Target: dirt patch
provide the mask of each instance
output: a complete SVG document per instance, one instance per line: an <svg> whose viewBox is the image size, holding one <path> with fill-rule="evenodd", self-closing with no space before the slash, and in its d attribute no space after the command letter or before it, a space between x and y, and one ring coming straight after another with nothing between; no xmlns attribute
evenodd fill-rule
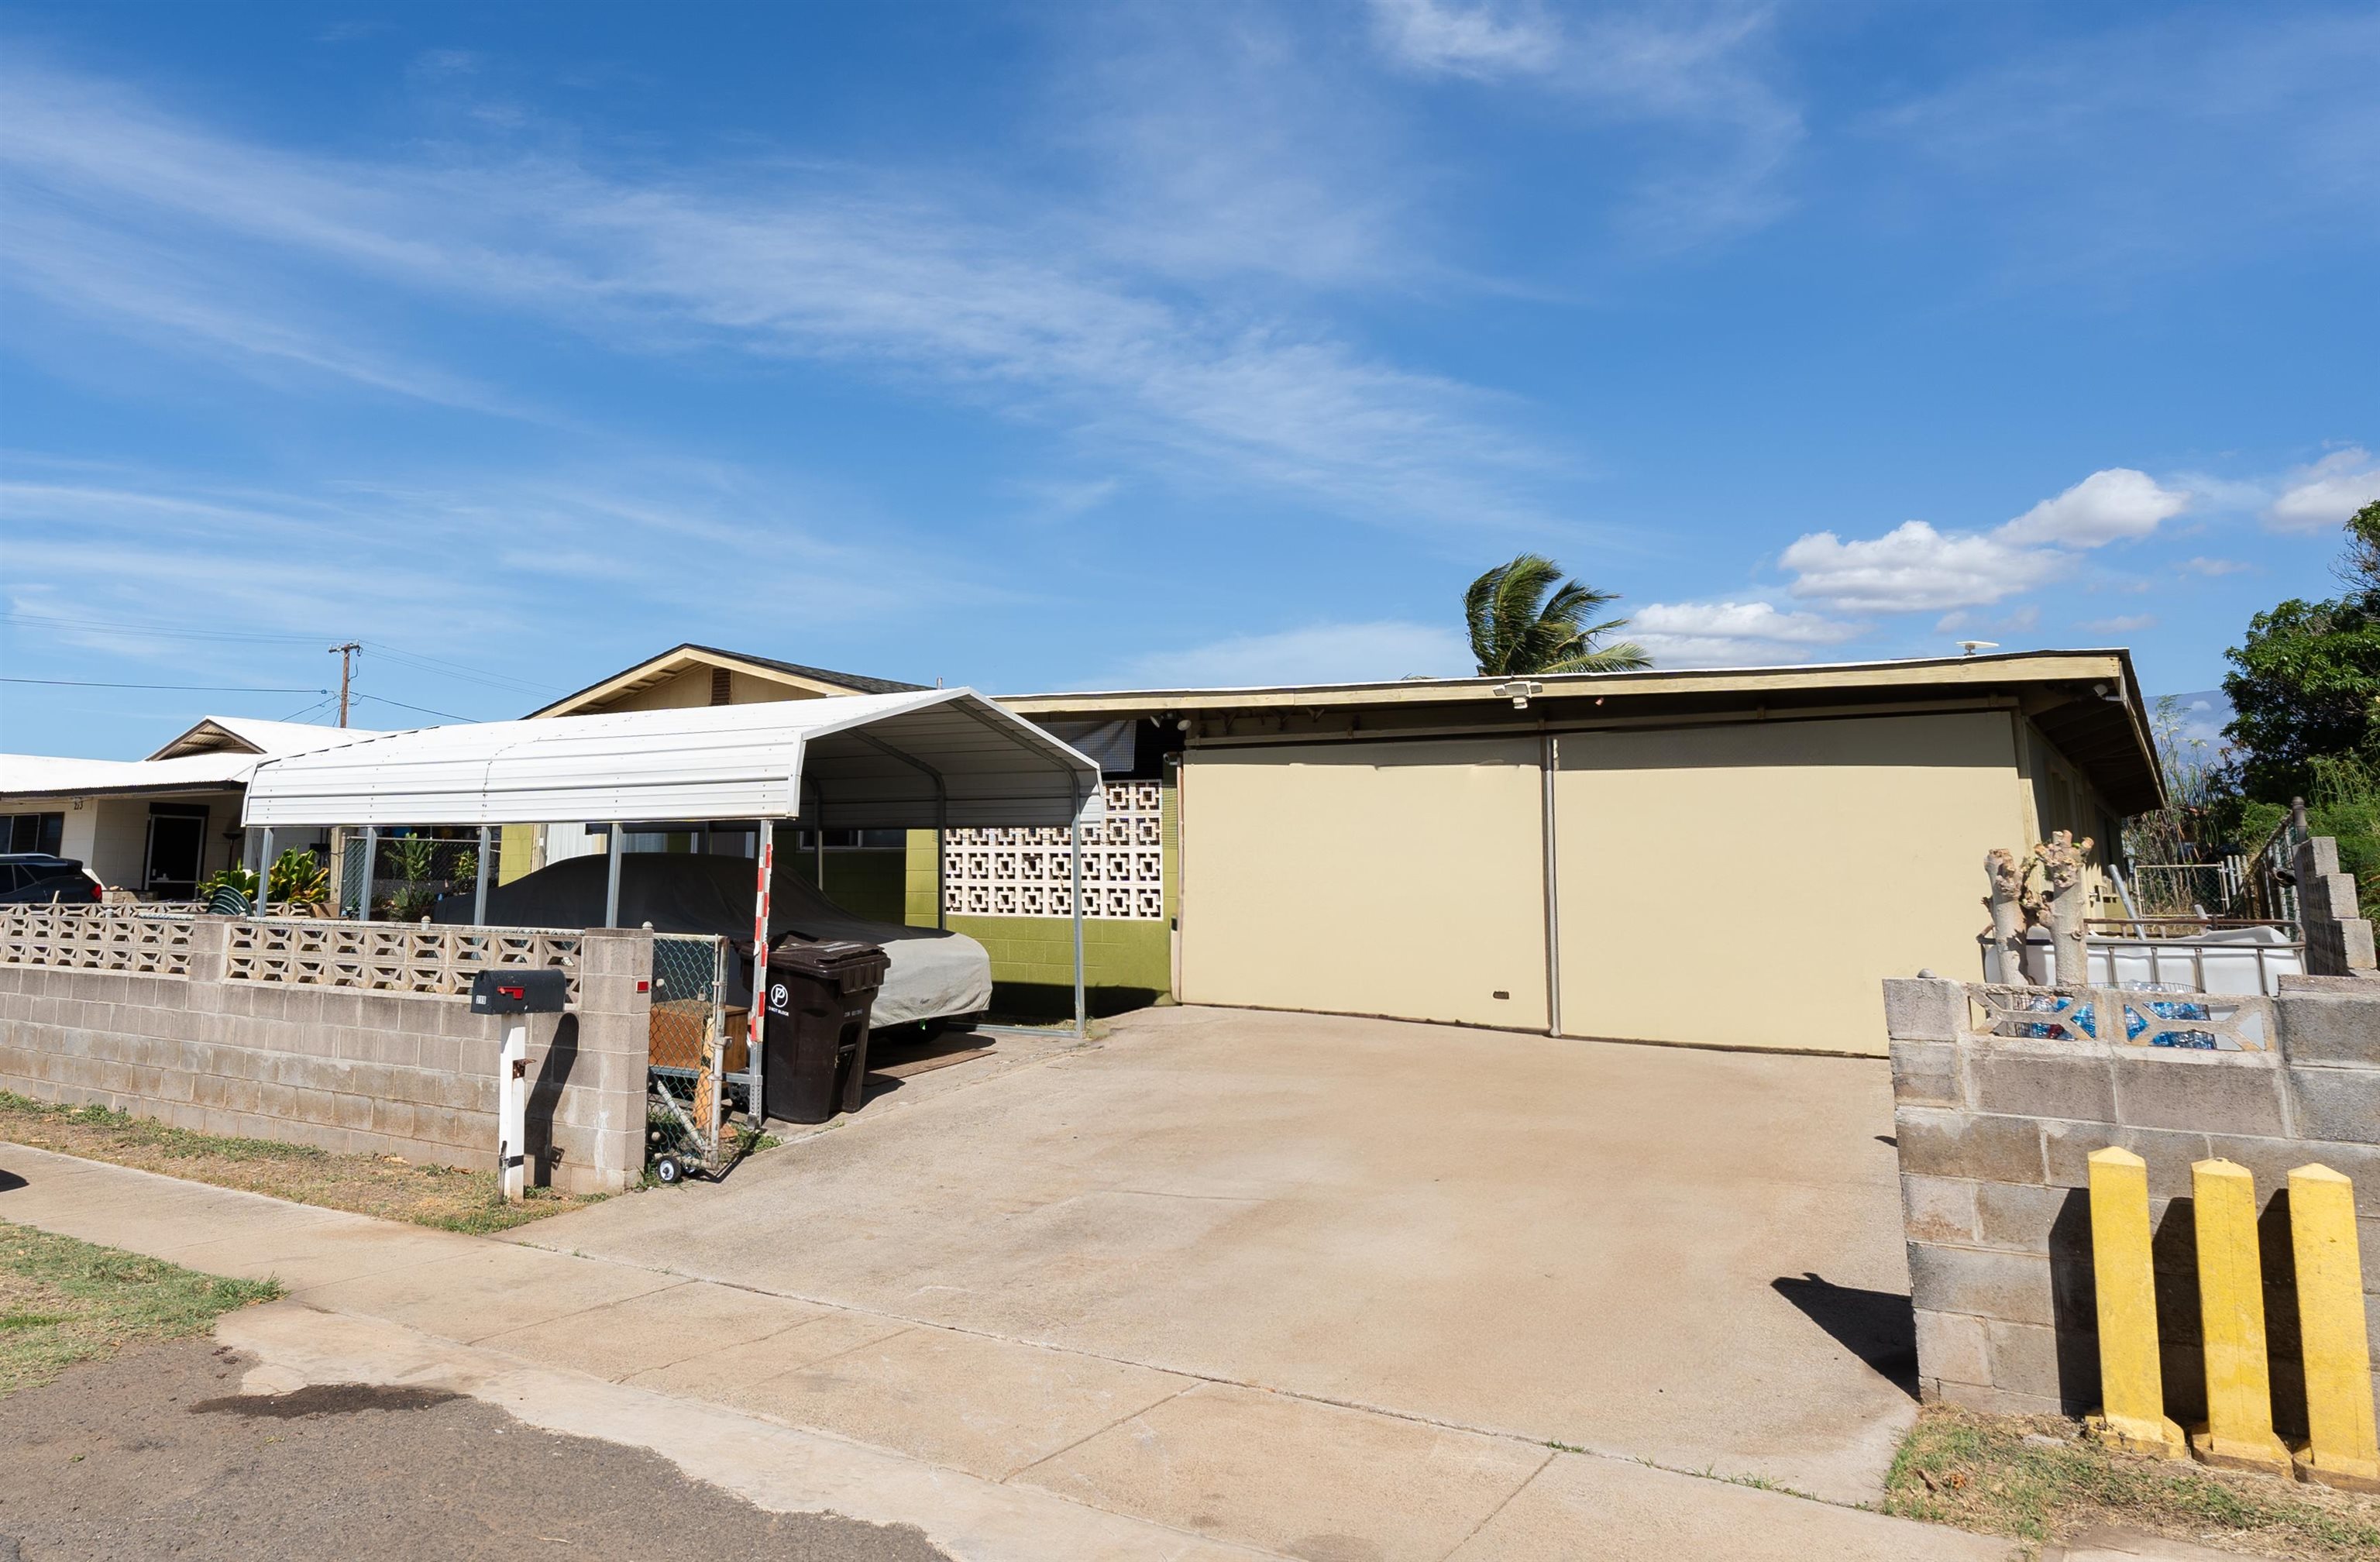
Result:
<svg viewBox="0 0 2380 1562"><path fill-rule="evenodd" d="M78 1361L110 1356L128 1347L200 1333L224 1312L277 1297L281 1287L270 1281L240 1281L199 1274L166 1263L14 1224L0 1221L0 1397L48 1382Z"/></svg>
<svg viewBox="0 0 2380 1562"><path fill-rule="evenodd" d="M2078 1423L2058 1417L1995 1417L1939 1405L1925 1407L1889 1470L1883 1511L2017 1539L2035 1548L2105 1529L2156 1535L2252 1556L2295 1559L2367 1559L2380 1555L2380 1499L2265 1476L2218 1470L2111 1450L2082 1435Z"/></svg>
<svg viewBox="0 0 2380 1562"><path fill-rule="evenodd" d="M949 1562L916 1528L874 1526L837 1516L773 1514L689 1476L649 1451L540 1432L468 1397L425 1404L350 1385L264 1397L287 1402L316 1392L335 1395L339 1410L293 1415L180 1413L234 1397L249 1361L207 1340L170 1343L73 1369L53 1384L0 1400L0 1556L72 1562L171 1555L180 1562L249 1562L257 1557L402 1562L426 1557L495 1562L546 1556L581 1562L651 1562L660 1557L775 1557L805 1562Z"/></svg>
<svg viewBox="0 0 2380 1562"><path fill-rule="evenodd" d="M577 1196L533 1188L522 1202L507 1203L499 1197L495 1174L409 1162L399 1157L346 1154L278 1141L207 1135L97 1106L66 1107L0 1091L0 1140L298 1202L460 1232L481 1234L500 1231L598 1202L603 1195Z"/></svg>
<svg viewBox="0 0 2380 1562"><path fill-rule="evenodd" d="M347 1383L309 1385L288 1393L227 1396L194 1403L187 1408L193 1414L227 1413L261 1419L292 1420L313 1416L354 1414L368 1410L406 1411L425 1409L461 1397L450 1391L395 1385Z"/></svg>

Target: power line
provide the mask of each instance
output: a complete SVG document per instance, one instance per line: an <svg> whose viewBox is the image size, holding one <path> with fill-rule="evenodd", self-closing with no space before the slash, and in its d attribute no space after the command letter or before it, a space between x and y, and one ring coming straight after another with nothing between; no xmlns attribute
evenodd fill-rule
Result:
<svg viewBox="0 0 2380 1562"><path fill-rule="evenodd" d="M141 636L213 641L266 644L305 643L332 638L329 634L281 633L169 627L8 611L0 615L0 623L42 628L103 629ZM382 641L360 642L389 660L441 675L534 694L559 692L563 686L539 682L416 653Z"/></svg>
<svg viewBox="0 0 2380 1562"><path fill-rule="evenodd" d="M295 693L327 694L326 689L298 687L181 685L7 677L0 678L0 682L53 686L156 690L261 693Z"/></svg>
<svg viewBox="0 0 2380 1562"><path fill-rule="evenodd" d="M559 689L562 686L542 683L412 653L379 641L364 641L366 648L386 658L425 669L433 669L459 677L528 693L546 693Z"/></svg>
<svg viewBox="0 0 2380 1562"><path fill-rule="evenodd" d="M151 637L262 643L307 642L326 637L317 635L189 628L31 614L13 611L0 615L0 621L34 627L109 629Z"/></svg>
<svg viewBox="0 0 2380 1562"><path fill-rule="evenodd" d="M327 697L315 701L286 716L278 719L285 722L299 722L319 712L326 712L334 702L334 697Z"/></svg>
<svg viewBox="0 0 2380 1562"><path fill-rule="evenodd" d="M469 722L476 718L419 706L358 690L352 695L355 699L373 701L393 705L404 709L443 717L453 720Z"/></svg>

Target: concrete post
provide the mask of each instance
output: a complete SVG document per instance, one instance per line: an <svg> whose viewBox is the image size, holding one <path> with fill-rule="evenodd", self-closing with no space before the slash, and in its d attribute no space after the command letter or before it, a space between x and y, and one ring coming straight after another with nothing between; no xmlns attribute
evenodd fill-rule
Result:
<svg viewBox="0 0 2380 1562"><path fill-rule="evenodd" d="M2374 1409L2353 1189L2349 1178L2316 1163L2289 1172L2289 1207L2310 1442L2299 1469L2307 1479L2364 1490L2380 1490L2380 1443L2375 1442Z"/></svg>
<svg viewBox="0 0 2380 1562"><path fill-rule="evenodd" d="M2087 1156L2103 1410L2093 1425L2103 1440L2131 1450L2186 1460L2190 1450L2180 1428L2164 1414L2162 1373L2155 1295L2146 1162L2128 1150L2108 1146Z"/></svg>
<svg viewBox="0 0 2380 1562"><path fill-rule="evenodd" d="M2191 1434L2194 1452L2209 1464L2289 1475L2290 1455L2274 1433L2253 1177L2247 1167L2218 1158L2193 1163L2192 1172L2208 1410L2206 1431Z"/></svg>

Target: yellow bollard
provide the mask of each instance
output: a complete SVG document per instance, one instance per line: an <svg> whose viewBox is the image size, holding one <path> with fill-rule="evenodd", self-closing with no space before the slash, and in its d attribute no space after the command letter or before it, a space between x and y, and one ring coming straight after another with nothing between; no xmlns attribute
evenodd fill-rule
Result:
<svg viewBox="0 0 2380 1562"><path fill-rule="evenodd" d="M2155 1309L2145 1161L2130 1151L2110 1146L2088 1156L2092 1240L2102 1384L2102 1413L2091 1424L2101 1440L2134 1451L2186 1459L2189 1446L2180 1427L2164 1414L2160 1348Z"/></svg>
<svg viewBox="0 0 2380 1562"><path fill-rule="evenodd" d="M2220 1158L2195 1163L2192 1169L2209 1419L2206 1428L2192 1433L2192 1452L2210 1464L2289 1475L2292 1470L2289 1453L2274 1434L2253 1180L2246 1167Z"/></svg>
<svg viewBox="0 0 2380 1562"><path fill-rule="evenodd" d="M2347 1177L2317 1164L2294 1169L2289 1174L2289 1205L2311 1442L2298 1458L2299 1472L2307 1479L2354 1489L2380 1490L2380 1445L2376 1445L2371 1367L2352 1185Z"/></svg>

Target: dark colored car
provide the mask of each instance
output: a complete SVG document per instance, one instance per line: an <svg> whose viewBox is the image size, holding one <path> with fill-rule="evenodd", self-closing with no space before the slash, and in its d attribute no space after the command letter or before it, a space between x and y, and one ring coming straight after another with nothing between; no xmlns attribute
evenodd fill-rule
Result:
<svg viewBox="0 0 2380 1562"><path fill-rule="evenodd" d="M0 853L0 904L97 903L103 897L103 888L100 881L87 871L81 861L44 853Z"/></svg>

